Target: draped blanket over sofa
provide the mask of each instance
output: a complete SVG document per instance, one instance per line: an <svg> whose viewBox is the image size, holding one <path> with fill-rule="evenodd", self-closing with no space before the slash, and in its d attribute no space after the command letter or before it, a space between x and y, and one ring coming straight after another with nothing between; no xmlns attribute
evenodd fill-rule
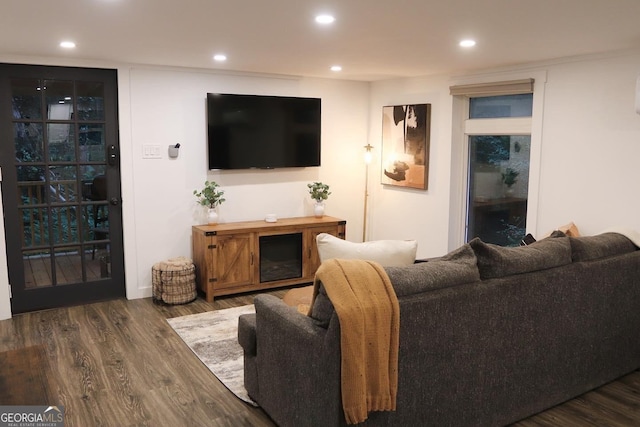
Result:
<svg viewBox="0 0 640 427"><path fill-rule="evenodd" d="M367 419L369 411L382 411L395 410L397 386L399 311L398 301L388 276L381 265L371 261L336 259L330 259L322 263L315 276L314 287L314 296L318 294L320 283L324 283L324 289L332 302L341 326L341 382L342 404L346 420L350 424L360 423Z"/></svg>
<svg viewBox="0 0 640 427"><path fill-rule="evenodd" d="M400 317L396 411L372 412L362 425L498 426L514 422L563 402L626 374L640 367L640 250L628 239L617 232L588 237L549 237L526 247L503 248L475 240L438 260L401 267L385 267L398 298ZM321 285L308 317L269 294L255 297L256 314L241 316L239 323L239 340L245 355L245 385L250 396L281 426L347 426L342 408L340 374L341 369L340 324L332 303Z"/></svg>

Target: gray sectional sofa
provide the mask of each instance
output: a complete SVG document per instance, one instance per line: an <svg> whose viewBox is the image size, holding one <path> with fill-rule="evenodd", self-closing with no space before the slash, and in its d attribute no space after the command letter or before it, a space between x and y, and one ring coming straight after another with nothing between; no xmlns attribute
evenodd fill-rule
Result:
<svg viewBox="0 0 640 427"><path fill-rule="evenodd" d="M640 250L622 234L608 233L596 236L575 238L563 236L544 239L526 247L502 248L475 240L438 260L401 267L386 268L399 300L400 318L399 379L396 412L371 412L365 426L498 426L512 423L563 402L626 374L640 367ZM239 341L244 349L245 385L250 396L281 426L346 426L341 406L340 379L340 326L332 305L321 288L310 316L304 316L272 295L260 295L255 298L256 315L241 316L239 323Z"/></svg>

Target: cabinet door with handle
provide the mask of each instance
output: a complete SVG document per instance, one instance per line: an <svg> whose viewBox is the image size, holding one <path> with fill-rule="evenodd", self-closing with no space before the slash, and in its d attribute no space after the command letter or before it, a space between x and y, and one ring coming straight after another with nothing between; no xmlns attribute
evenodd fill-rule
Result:
<svg viewBox="0 0 640 427"><path fill-rule="evenodd" d="M344 239L345 235L345 225L333 225L331 226L326 226L309 228L305 232L306 242L304 246L307 251L306 256L308 260L304 263L305 267L305 277L313 277L321 262L319 256L316 241L316 236L322 233L327 233L340 238Z"/></svg>
<svg viewBox="0 0 640 427"><path fill-rule="evenodd" d="M214 288L218 289L235 287L249 285L253 284L254 272L254 237L252 233L239 233L241 234L223 235L218 235L217 242L216 253L214 257L215 261L215 283Z"/></svg>

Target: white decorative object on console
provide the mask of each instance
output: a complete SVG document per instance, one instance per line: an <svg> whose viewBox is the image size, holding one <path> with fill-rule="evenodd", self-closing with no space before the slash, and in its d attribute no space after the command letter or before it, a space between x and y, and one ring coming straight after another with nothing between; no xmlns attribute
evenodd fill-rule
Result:
<svg viewBox="0 0 640 427"><path fill-rule="evenodd" d="M314 205L314 216L320 218L324 216L325 208L325 204L322 202L316 202Z"/></svg>
<svg viewBox="0 0 640 427"><path fill-rule="evenodd" d="M277 216L274 214L267 214L265 218L265 221L270 223L274 223L277 222Z"/></svg>
<svg viewBox="0 0 640 427"><path fill-rule="evenodd" d="M218 223L218 219L219 217L216 208L208 208L207 211L207 224L212 225L214 225Z"/></svg>

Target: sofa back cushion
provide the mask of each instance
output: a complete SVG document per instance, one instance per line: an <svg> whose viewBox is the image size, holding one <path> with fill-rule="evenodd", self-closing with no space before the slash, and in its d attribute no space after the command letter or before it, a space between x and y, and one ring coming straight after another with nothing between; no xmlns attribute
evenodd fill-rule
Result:
<svg viewBox="0 0 640 427"><path fill-rule="evenodd" d="M562 266L572 262L571 249L571 244L568 237L554 237L540 240L528 246L514 247L504 247L483 242L478 238L473 239L469 244L475 253L478 261L478 267L481 279L488 279L507 276L541 270Z"/></svg>
<svg viewBox="0 0 640 427"><path fill-rule="evenodd" d="M386 271L398 297L410 295L431 290L445 288L473 282L480 279L475 255L469 244L466 244L441 258L404 267L385 267Z"/></svg>
<svg viewBox="0 0 640 427"><path fill-rule="evenodd" d="M327 329L331 318L335 310L333 305L330 300L322 283L319 283L318 293L315 298L309 314L309 316L315 320L317 325Z"/></svg>
<svg viewBox="0 0 640 427"><path fill-rule="evenodd" d="M476 263L476 257L470 246L467 244L441 258L432 261L417 263L401 267L384 267L387 273L398 298L432 290L479 281L479 274ZM310 316L315 320L317 325L327 328L334 311L333 305L329 299L322 283L320 283L317 295L312 306Z"/></svg>
<svg viewBox="0 0 640 427"><path fill-rule="evenodd" d="M572 256L573 261L586 261L614 256L634 251L637 249L635 245L630 239L619 233L610 232L593 236L575 237L570 237Z"/></svg>

